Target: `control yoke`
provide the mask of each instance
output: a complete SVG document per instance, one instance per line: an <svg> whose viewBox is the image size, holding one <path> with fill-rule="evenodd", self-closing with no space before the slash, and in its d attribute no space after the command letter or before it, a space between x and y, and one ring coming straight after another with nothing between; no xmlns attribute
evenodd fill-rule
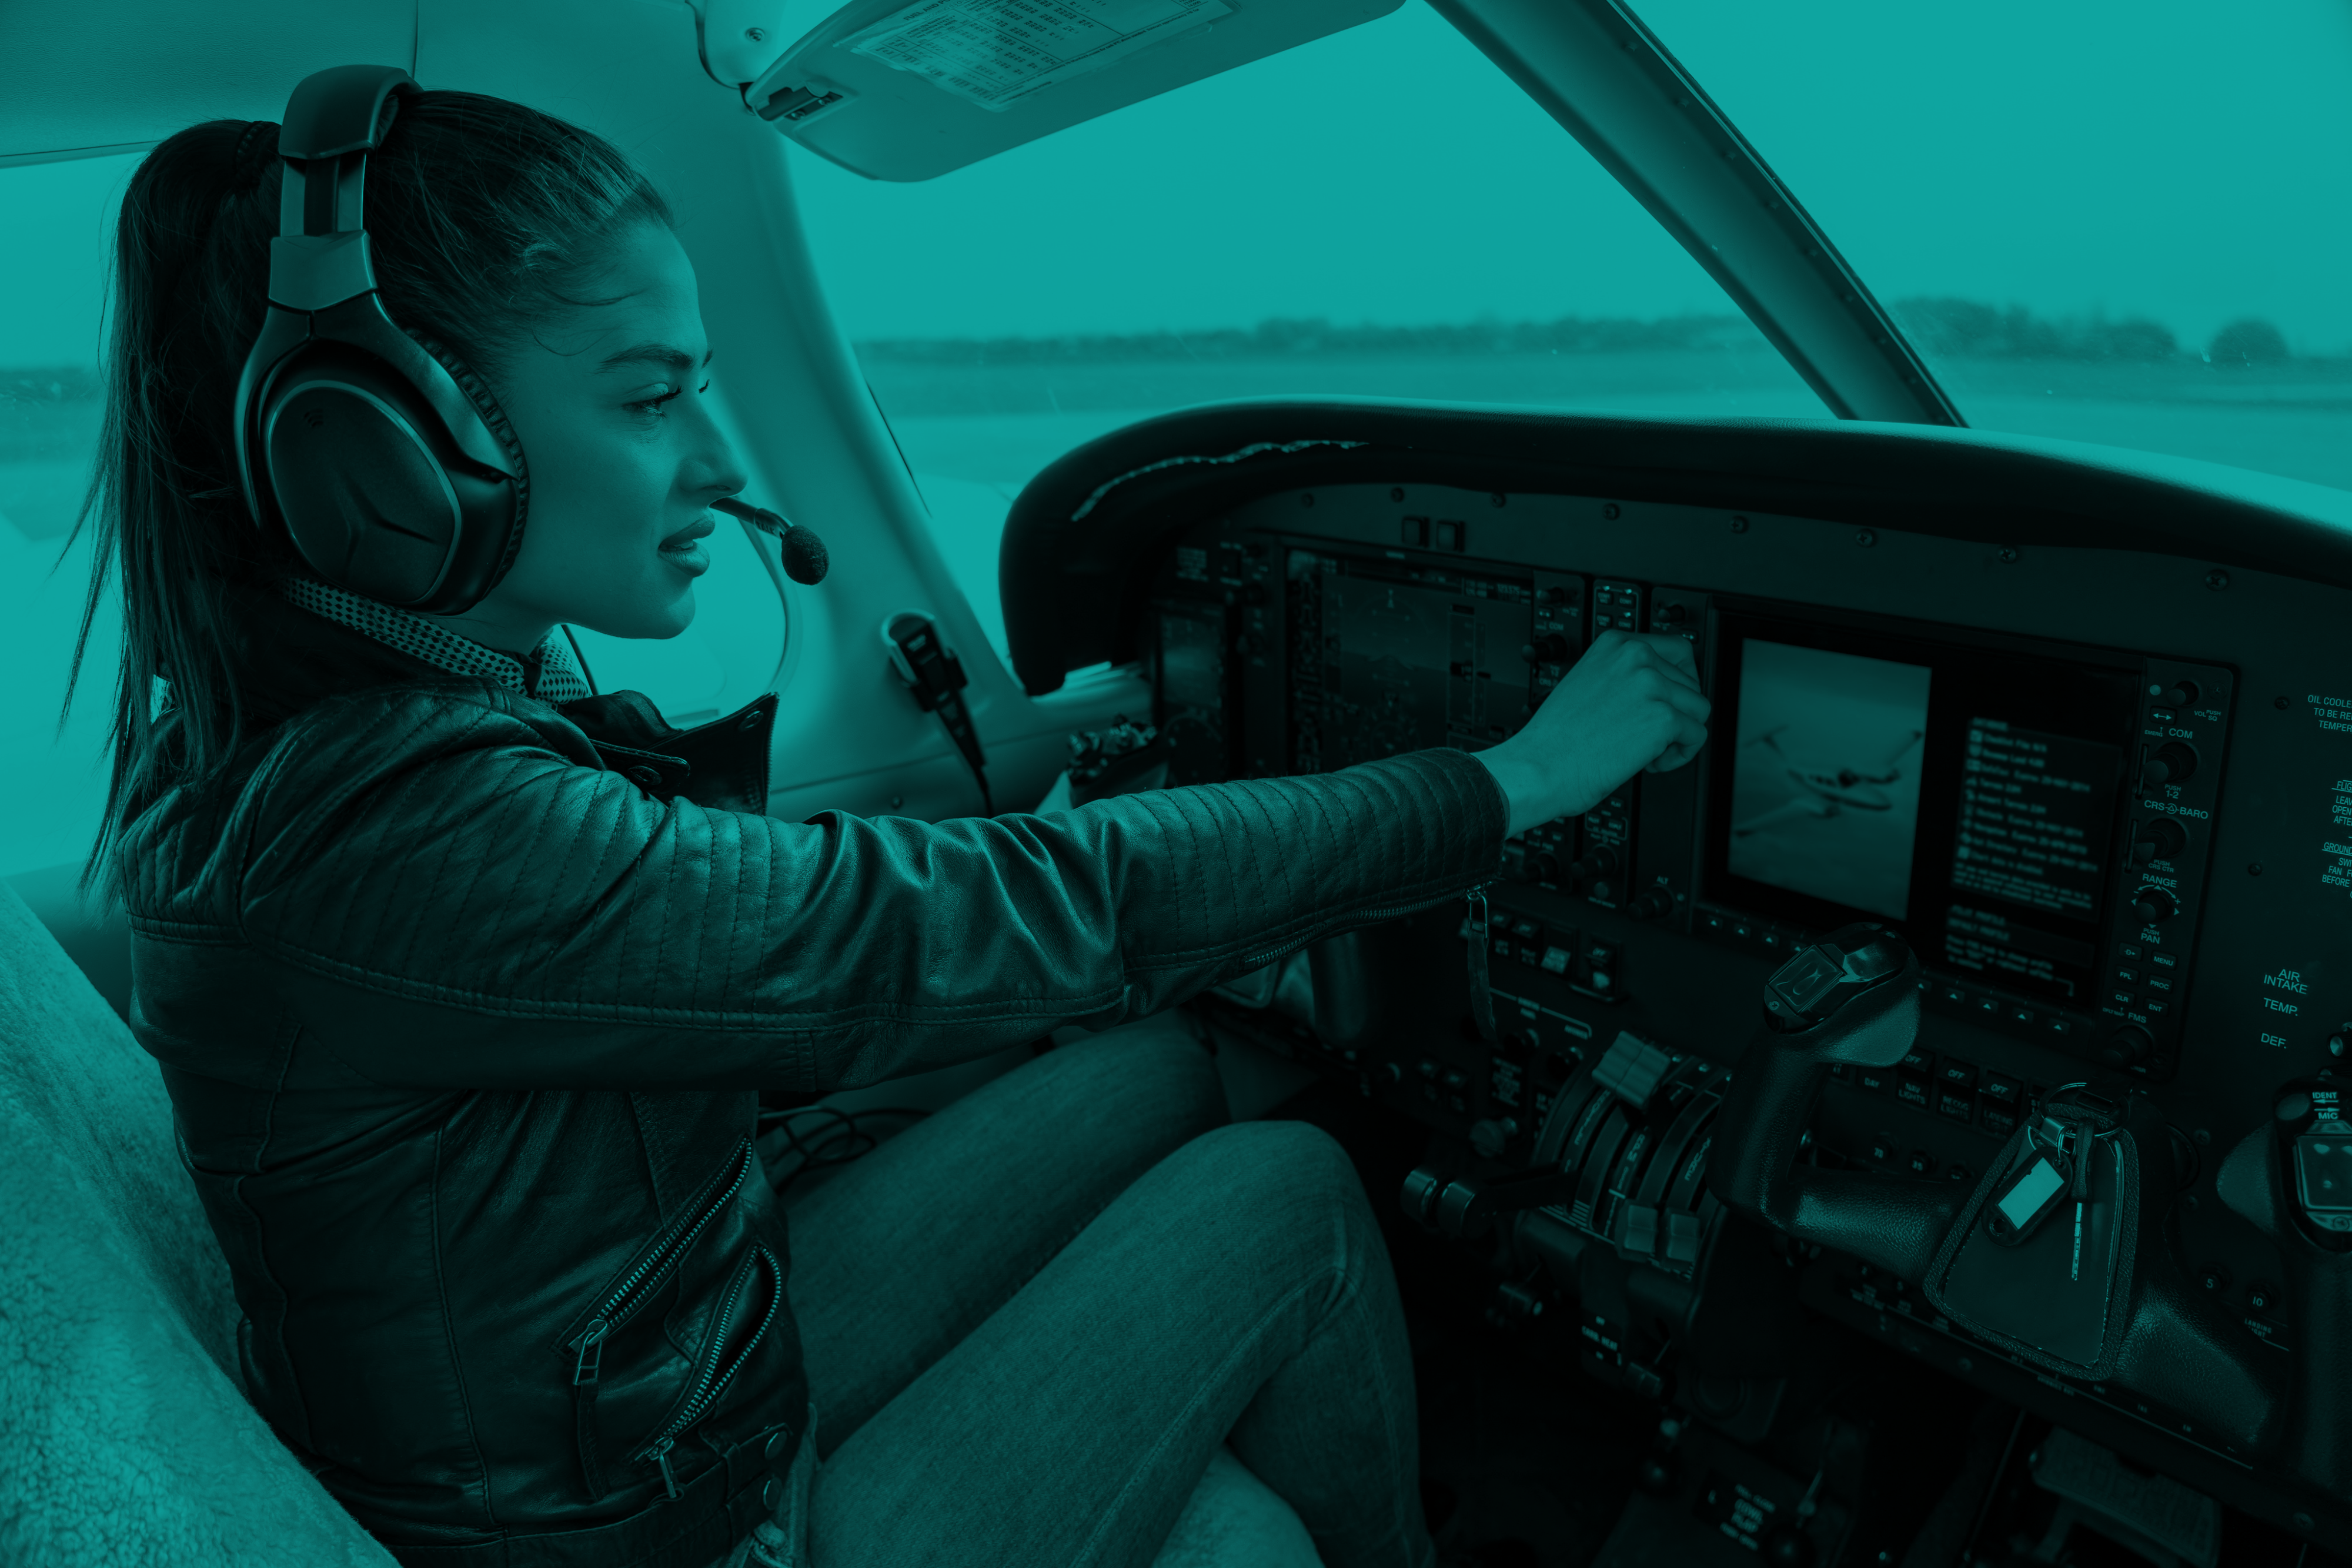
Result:
<svg viewBox="0 0 2352 1568"><path fill-rule="evenodd" d="M1798 1239L1838 1249L1912 1281L1921 1279L1966 1195L1949 1186L1874 1173L1832 1172L1794 1162L1822 1086L1835 1065L1892 1067L1911 1052L1921 1016L1917 958L1897 936L1874 925L1857 923L1790 957L1766 983L1764 1030L1739 1061L1718 1121L1708 1163L1710 1186L1726 1204Z"/></svg>
<svg viewBox="0 0 2352 1568"><path fill-rule="evenodd" d="M2123 1238L2134 1260L2119 1356L2109 1383L2170 1409L2182 1426L2244 1452L2277 1452L2300 1480L2335 1498L2352 1497L2352 1198L2335 1199L2352 1181L2332 1168L2352 1122L2334 1120L2337 1084L2317 1081L2288 1086L2273 1127L2258 1131L2227 1161L2216 1187L2224 1202L2267 1231L2285 1254L2300 1373L2189 1283L2176 1257L2171 1215L2177 1199L2169 1130L2144 1097L2135 1097L2116 1119L2130 1134L2138 1192L2137 1231ZM1816 1099L1837 1064L1892 1068L1912 1051L1920 1016L1917 958L1897 936L1872 924L1848 925L1790 959L1767 981L1763 1028L1738 1065L1717 1123L1707 1181L1724 1203L1800 1240L1843 1250L1915 1285L1924 1281L1972 1194L1947 1183L1797 1163Z"/></svg>

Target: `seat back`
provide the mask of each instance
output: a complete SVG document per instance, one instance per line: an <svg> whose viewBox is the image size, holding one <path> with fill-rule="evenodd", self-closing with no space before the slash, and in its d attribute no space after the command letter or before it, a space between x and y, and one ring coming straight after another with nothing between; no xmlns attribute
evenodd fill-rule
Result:
<svg viewBox="0 0 2352 1568"><path fill-rule="evenodd" d="M362 1564L388 1568L393 1560L297 1462L241 1395L233 1341L238 1315L221 1254L178 1156L170 1103L155 1064L14 890L0 885L0 1279L8 1284L0 1300L0 1562L75 1568L138 1563Z"/></svg>

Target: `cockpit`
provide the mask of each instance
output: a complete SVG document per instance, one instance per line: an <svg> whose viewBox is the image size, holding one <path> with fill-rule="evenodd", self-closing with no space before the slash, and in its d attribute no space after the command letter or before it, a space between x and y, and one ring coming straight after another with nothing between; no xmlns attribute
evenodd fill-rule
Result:
<svg viewBox="0 0 2352 1568"><path fill-rule="evenodd" d="M2309 0L2230 20L2181 6L1997 7L1956 17L1842 3L1795 13L1688 0L633 0L471 7L356 0L188 25L156 9L24 12L0 22L0 618L13 658L0 874L113 1013L133 1008L126 929L74 889L102 811L113 601L79 656L111 216L146 150L196 120L277 116L303 74L360 59L530 104L610 137L663 187L700 281L717 407L761 501L711 536L693 625L667 640L569 632L593 690L641 692L682 730L776 694L765 814L943 819L1056 810L1120 793L1318 774L1433 747L1477 751L1509 739L1605 632L1684 640L1714 709L1697 759L1510 837L1495 880L1442 906L1384 912L1181 1004L1239 1120L1307 1120L1346 1147L1381 1218L1412 1333L1429 1523L1489 1564L2323 1564L2352 1532L2352 12ZM815 1179L1034 1056L1028 1045L987 1061L772 1108L763 1156ZM784 517L822 535L830 571L793 570Z"/></svg>

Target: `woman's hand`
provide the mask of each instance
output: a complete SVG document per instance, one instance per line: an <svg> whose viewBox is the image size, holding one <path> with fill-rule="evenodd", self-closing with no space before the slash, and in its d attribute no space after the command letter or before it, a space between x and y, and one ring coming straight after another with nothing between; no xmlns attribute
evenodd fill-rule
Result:
<svg viewBox="0 0 2352 1568"><path fill-rule="evenodd" d="M1710 702L1701 694L1691 644L1678 635L1606 631L1600 633L1522 729L1509 739L1475 754L1496 777L1510 803L1508 836L1559 816L1579 815L1591 809L1637 771L1667 771L1688 761L1706 741Z"/></svg>

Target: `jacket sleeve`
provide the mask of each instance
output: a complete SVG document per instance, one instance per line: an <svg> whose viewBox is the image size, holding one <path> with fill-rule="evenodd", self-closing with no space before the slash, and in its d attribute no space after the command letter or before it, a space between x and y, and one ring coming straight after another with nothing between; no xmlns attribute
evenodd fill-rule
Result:
<svg viewBox="0 0 2352 1568"><path fill-rule="evenodd" d="M1441 901L1496 875L1507 804L1486 767L1462 750L1425 750L1320 776L1191 787L1110 799L1065 812L943 821L823 814L803 824L651 800L626 778L572 759L572 726L488 707L394 695L276 747L240 797L219 851L236 857L234 921L299 1019L356 1072L380 1084L450 1088L769 1088L819 1092L977 1058L1070 1022L1097 1028L1149 1014L1335 931Z"/></svg>

